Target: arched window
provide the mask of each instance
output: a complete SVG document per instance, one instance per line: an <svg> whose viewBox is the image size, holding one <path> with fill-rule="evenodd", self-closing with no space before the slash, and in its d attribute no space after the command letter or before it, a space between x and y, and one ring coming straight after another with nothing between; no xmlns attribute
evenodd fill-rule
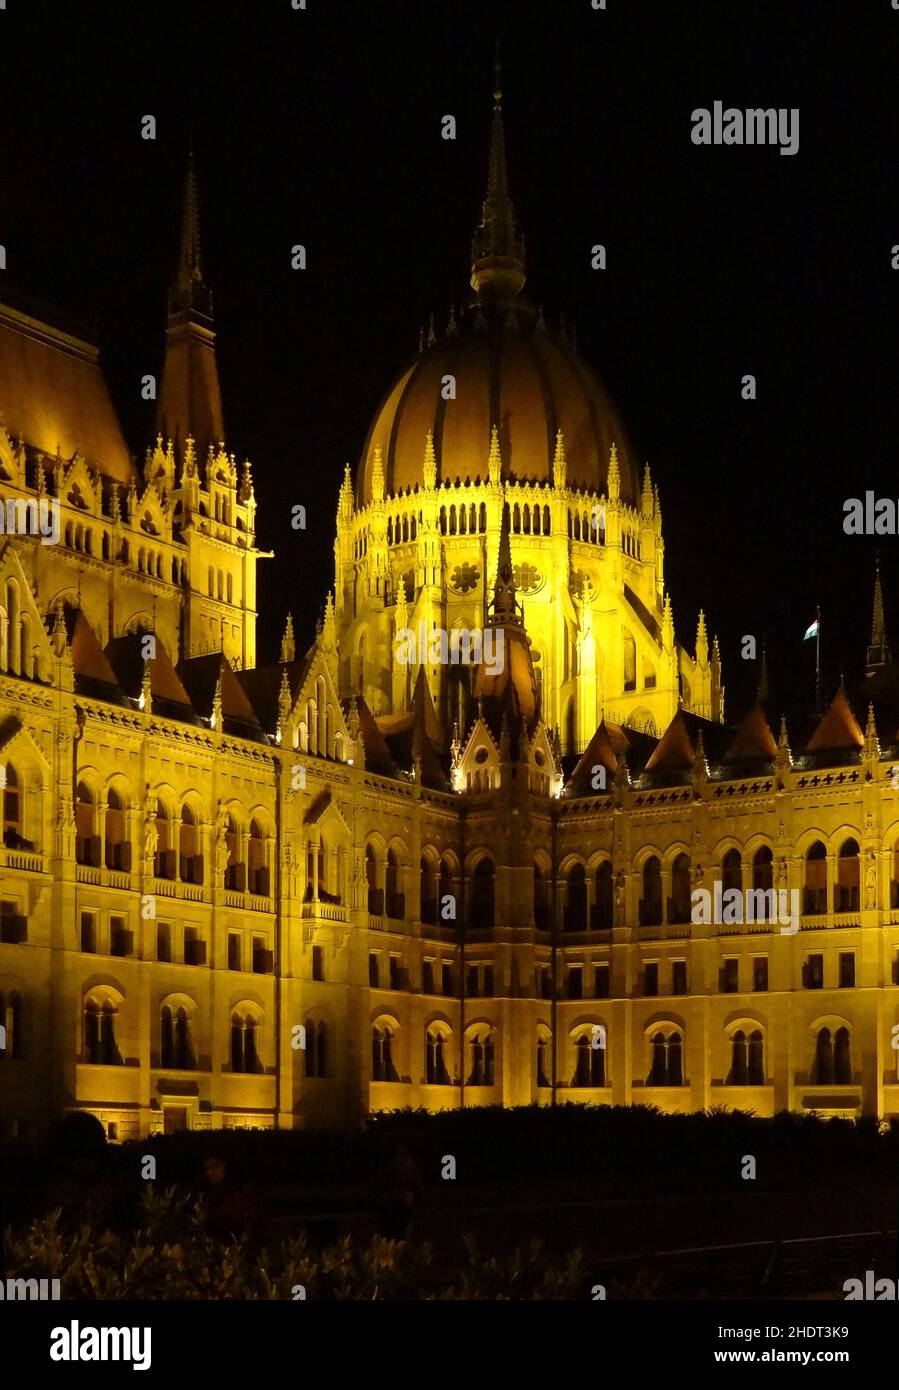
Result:
<svg viewBox="0 0 899 1390"><path fill-rule="evenodd" d="M757 1029L750 1034L748 1042L748 1085L764 1085L764 1068L763 1037L761 1031Z"/></svg>
<svg viewBox="0 0 899 1390"><path fill-rule="evenodd" d="M110 1000L100 1003L93 999L88 999L85 1004L84 1015L84 1054L87 1062L102 1065L122 1065L122 1060L116 1041L116 1008Z"/></svg>
<svg viewBox="0 0 899 1390"><path fill-rule="evenodd" d="M567 899L565 915L565 929L574 932L586 931L587 922L587 899L586 876L583 865L576 863L569 870L567 881Z"/></svg>
<svg viewBox="0 0 899 1390"><path fill-rule="evenodd" d="M755 853L752 863L752 887L754 895L754 916L756 921L765 921L774 920L777 915L777 902L774 890L773 865L773 853L769 846L761 846Z"/></svg>
<svg viewBox="0 0 899 1390"><path fill-rule="evenodd" d="M366 875L368 891L368 910L371 915L382 916L384 912L384 891L377 883L378 871L377 861L373 845L369 843L366 847Z"/></svg>
<svg viewBox="0 0 899 1390"><path fill-rule="evenodd" d="M174 1068L174 1028L172 1010L168 1005L162 1007L161 1016L161 1036L160 1063L163 1068Z"/></svg>
<svg viewBox="0 0 899 1390"><path fill-rule="evenodd" d="M317 1029L317 1045L316 1049L318 1066L318 1076L322 1078L326 1077L328 1073L327 1068L328 1058L327 1041L327 1027L324 1021L319 1021Z"/></svg>
<svg viewBox="0 0 899 1390"><path fill-rule="evenodd" d="M12 763L7 763L5 767L5 778L3 788L3 842L6 847L15 848L21 846L22 838L21 800L19 782L16 770Z"/></svg>
<svg viewBox="0 0 899 1390"><path fill-rule="evenodd" d="M850 1050L850 1038L848 1028L840 1027L835 1033L833 1062L834 1070L833 1081L838 1084L850 1084L852 1080Z"/></svg>
<svg viewBox="0 0 899 1390"><path fill-rule="evenodd" d="M155 824L157 836L157 846L154 857L154 873L157 878L172 880L176 879L176 857L172 842L172 830L168 806L160 799L157 804L157 811Z"/></svg>
<svg viewBox="0 0 899 1390"><path fill-rule="evenodd" d="M440 861L439 880L439 920L441 925L450 925L457 920L456 907L456 898L454 885L455 879L452 862L446 856Z"/></svg>
<svg viewBox="0 0 899 1390"><path fill-rule="evenodd" d="M324 1078L327 1074L327 1031L326 1024L322 1021L316 1022L311 1019L307 1019L305 1025L306 1041L304 1073L307 1078Z"/></svg>
<svg viewBox="0 0 899 1390"><path fill-rule="evenodd" d="M390 1027L386 1026L381 1027L375 1026L372 1031L372 1081L395 1081L399 1079L394 1063L392 1052L394 1033Z"/></svg>
<svg viewBox="0 0 899 1390"><path fill-rule="evenodd" d="M105 849L105 864L108 869L130 872L131 866L130 844L125 844L124 806L121 797L115 788L110 788L107 797L104 831Z"/></svg>
<svg viewBox="0 0 899 1390"><path fill-rule="evenodd" d="M436 925L438 920L437 880L434 866L428 856L422 855L420 861L420 919L422 923Z"/></svg>
<svg viewBox="0 0 899 1390"><path fill-rule="evenodd" d="M268 897L270 890L270 877L266 859L266 846L262 828L255 818L251 823L248 844L248 858L247 867L250 892L258 896Z"/></svg>
<svg viewBox="0 0 899 1390"><path fill-rule="evenodd" d="M826 848L822 842L816 841L808 849L805 862L805 880L803 898L803 913L809 915L824 914L827 910L827 873Z"/></svg>
<svg viewBox="0 0 899 1390"><path fill-rule="evenodd" d="M837 866L837 880L834 886L835 890L834 911L839 912L853 912L859 910L859 894L860 872L859 847L856 839L850 838L845 841L840 848Z"/></svg>
<svg viewBox="0 0 899 1390"><path fill-rule="evenodd" d="M609 930L613 927L614 896L612 863L606 859L598 867L596 871L595 893L596 898L593 910L593 927L597 930Z"/></svg>
<svg viewBox="0 0 899 1390"><path fill-rule="evenodd" d="M668 919L670 923L688 923L691 919L691 894L692 890L690 860L688 855L683 852L677 855L672 865L671 897L669 901Z"/></svg>
<svg viewBox="0 0 899 1390"><path fill-rule="evenodd" d="M258 1055L257 1038L259 1022L252 1014L236 1011L232 1013L230 1032L231 1070L236 1073L259 1074L262 1070Z"/></svg>
<svg viewBox="0 0 899 1390"><path fill-rule="evenodd" d="M538 930L547 931L551 929L551 909L550 888L548 876L544 874L539 864L535 862L533 866L533 903L534 923Z"/></svg>
<svg viewBox="0 0 899 1390"><path fill-rule="evenodd" d="M549 1072L550 1068L549 1057L549 1041L543 1037L538 1037L536 1047L536 1087L549 1087L551 1083Z"/></svg>
<svg viewBox="0 0 899 1390"><path fill-rule="evenodd" d="M488 930L493 928L495 912L494 877L494 866L492 860L485 856L478 863L472 876L471 887L470 926L475 930Z"/></svg>
<svg viewBox="0 0 899 1390"><path fill-rule="evenodd" d="M229 814L225 824L225 839L229 855L224 877L224 886L228 891L241 892L246 891L246 866L240 858L240 839L238 829L233 816Z"/></svg>
<svg viewBox="0 0 899 1390"><path fill-rule="evenodd" d="M657 856L652 855L644 862L642 876L643 892L639 908L639 925L644 926L660 925L662 921L662 884L661 865Z"/></svg>
<svg viewBox="0 0 899 1390"><path fill-rule="evenodd" d="M622 629L622 639L624 686L625 691L636 691L637 676L636 671L636 645L632 634L626 629Z"/></svg>
<svg viewBox="0 0 899 1390"><path fill-rule="evenodd" d="M402 920L405 915L405 895L400 891L401 885L401 876L399 860L396 852L392 847L387 850L386 873L386 915L393 920Z"/></svg>
<svg viewBox="0 0 899 1390"><path fill-rule="evenodd" d="M233 604L233 575L229 572L226 581L226 595L228 604Z"/></svg>
<svg viewBox="0 0 899 1390"><path fill-rule="evenodd" d="M442 1032L432 1026L426 1030L426 1083L432 1085L447 1085L451 1084L445 1061L445 1040Z"/></svg>
<svg viewBox="0 0 899 1390"><path fill-rule="evenodd" d="M474 1086L492 1086L494 1082L494 1045L492 1032L480 1028L472 1035L469 1045L469 1072L466 1084Z"/></svg>
<svg viewBox="0 0 899 1390"><path fill-rule="evenodd" d="M678 1086L683 1084L682 1041L680 1033L676 1030L666 1034L660 1031L653 1036L651 1047L651 1063L647 1084L651 1086Z"/></svg>
<svg viewBox="0 0 899 1390"><path fill-rule="evenodd" d="M834 1064L832 1038L830 1030L826 1027L822 1027L817 1034L812 1078L813 1084L832 1084L834 1080Z"/></svg>
<svg viewBox="0 0 899 1390"><path fill-rule="evenodd" d="M605 1087L605 1049L600 1047L592 1047L592 1038L582 1034L575 1042L575 1070L571 1085L575 1087Z"/></svg>
<svg viewBox="0 0 899 1390"><path fill-rule="evenodd" d="M732 1036L731 1043L731 1067L726 1083L732 1085L742 1085L747 1083L748 1067L747 1044L745 1033L741 1030L737 1030Z"/></svg>
<svg viewBox="0 0 899 1390"><path fill-rule="evenodd" d="M742 861L740 851L733 848L726 852L722 860L722 893L732 888L742 893Z"/></svg>
<svg viewBox="0 0 899 1390"><path fill-rule="evenodd" d="M77 787L76 798L76 863L100 867L101 861L101 838L95 834L95 810L93 794L85 783L79 782Z"/></svg>
<svg viewBox="0 0 899 1390"><path fill-rule="evenodd" d="M182 882L198 884L203 884L203 858L198 852L198 829L195 816L189 804L185 803L182 809L179 837L179 875Z"/></svg>

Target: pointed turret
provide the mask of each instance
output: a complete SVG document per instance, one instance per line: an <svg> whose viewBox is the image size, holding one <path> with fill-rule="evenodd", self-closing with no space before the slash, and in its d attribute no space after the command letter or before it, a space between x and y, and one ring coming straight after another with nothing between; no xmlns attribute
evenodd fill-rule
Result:
<svg viewBox="0 0 899 1390"><path fill-rule="evenodd" d="M284 663L295 661L295 641L292 615L288 614L286 620L284 633L281 640L280 661Z"/></svg>
<svg viewBox="0 0 899 1390"><path fill-rule="evenodd" d="M845 754L863 749L864 743L864 736L847 700L842 685L809 740L805 751L809 754Z"/></svg>
<svg viewBox="0 0 899 1390"><path fill-rule="evenodd" d="M891 653L886 640L882 591L878 558L876 564L876 570L874 590L871 640L868 646L866 662L867 666L866 675L871 678L880 668L891 664Z"/></svg>
<svg viewBox="0 0 899 1390"><path fill-rule="evenodd" d="M198 207L192 151L186 177L179 262L174 283L170 291L165 361L157 412L157 428L164 438L183 444L190 433L204 449L210 444L217 444L225 437L212 325L212 296L203 279L200 250Z"/></svg>
<svg viewBox="0 0 899 1390"><path fill-rule="evenodd" d="M764 713L761 704L757 702L744 719L739 728L735 738L728 748L723 759L725 765L752 763L768 764L774 762L777 757L778 747Z"/></svg>
<svg viewBox="0 0 899 1390"><path fill-rule="evenodd" d="M352 477L349 463L345 463L344 475L339 494L338 515L346 518L352 515L353 509L353 492Z"/></svg>
<svg viewBox="0 0 899 1390"><path fill-rule="evenodd" d="M698 666L705 667L708 663L708 639L704 611L700 610L698 619L695 649L696 662Z"/></svg>
<svg viewBox="0 0 899 1390"><path fill-rule="evenodd" d="M641 499L641 510L643 519L647 521L651 520L653 515L653 505L654 501L650 467L647 461L645 466Z"/></svg>
<svg viewBox="0 0 899 1390"><path fill-rule="evenodd" d="M686 774L692 771L697 751L690 738L682 712L678 710L646 764L643 775L668 778Z"/></svg>
<svg viewBox="0 0 899 1390"><path fill-rule="evenodd" d="M482 219L473 239L471 285L481 301L504 304L514 303L525 283L524 246L516 227L514 209L509 195L499 66L497 62L494 94L487 193L482 206Z"/></svg>

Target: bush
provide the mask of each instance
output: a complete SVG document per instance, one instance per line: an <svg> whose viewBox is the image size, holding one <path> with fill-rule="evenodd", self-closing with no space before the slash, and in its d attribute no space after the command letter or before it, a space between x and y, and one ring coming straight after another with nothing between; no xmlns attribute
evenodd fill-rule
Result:
<svg viewBox="0 0 899 1390"><path fill-rule="evenodd" d="M127 1235L108 1230L98 1231L86 1222L71 1230L62 1229L59 1211L34 1222L18 1235L6 1232L8 1275L17 1278L59 1278L62 1299L87 1300L318 1300L552 1300L585 1298L586 1280L578 1250L559 1269L545 1266L539 1244L503 1259L481 1256L472 1240L466 1240L466 1261L449 1271L435 1270L428 1245L375 1239L369 1246L354 1249L348 1237L321 1253L310 1253L303 1235L286 1240L276 1252L251 1253L243 1242L216 1242L201 1230L196 1205L178 1198L172 1189L158 1194L148 1184L137 1228Z"/></svg>

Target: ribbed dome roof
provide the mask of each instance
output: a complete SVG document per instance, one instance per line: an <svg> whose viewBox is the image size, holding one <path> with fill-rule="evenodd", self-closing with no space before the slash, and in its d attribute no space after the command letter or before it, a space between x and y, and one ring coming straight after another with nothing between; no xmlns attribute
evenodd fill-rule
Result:
<svg viewBox="0 0 899 1390"><path fill-rule="evenodd" d="M486 480L492 426L498 426L503 477L515 481L551 482L557 430L563 431L568 486L605 491L610 447L617 444L622 500L636 506L639 498L639 473L626 430L608 393L563 335L544 328L523 300L514 305L475 305L446 336L426 347L390 390L373 420L357 476L357 504L366 506L371 500L375 448L380 447L387 495L422 484L427 432L433 431L438 481ZM443 400L444 376L455 377L455 399Z"/></svg>

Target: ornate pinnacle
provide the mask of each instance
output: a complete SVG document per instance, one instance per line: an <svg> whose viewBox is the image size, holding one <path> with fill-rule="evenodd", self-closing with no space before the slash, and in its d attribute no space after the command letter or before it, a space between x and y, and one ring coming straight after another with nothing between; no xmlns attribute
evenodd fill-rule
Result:
<svg viewBox="0 0 899 1390"><path fill-rule="evenodd" d="M564 488L566 484L566 461L564 447L563 433L560 428L557 432L553 468L553 474L554 486L558 489Z"/></svg>
<svg viewBox="0 0 899 1390"><path fill-rule="evenodd" d="M610 501L618 501L620 497L620 474L617 450L617 446L614 442L611 446L608 470L608 496Z"/></svg>
<svg viewBox="0 0 899 1390"><path fill-rule="evenodd" d="M423 476L425 489L432 490L436 485L436 474L437 466L432 432L428 430L426 438L426 443L423 466Z"/></svg>
<svg viewBox="0 0 899 1390"><path fill-rule="evenodd" d="M653 495L650 468L648 461L645 466L642 491L641 504L642 514L645 520L651 519L653 514Z"/></svg>
<svg viewBox="0 0 899 1390"><path fill-rule="evenodd" d="M286 619L285 628L281 643L281 652L280 659L282 663L295 661L295 642L292 615L288 613Z"/></svg>
<svg viewBox="0 0 899 1390"><path fill-rule="evenodd" d="M383 501L385 488L384 471L380 445L375 445L372 473L372 500L377 503Z"/></svg>
<svg viewBox="0 0 899 1390"><path fill-rule="evenodd" d="M488 460L488 473L489 481L493 484L499 484L501 475L501 457L498 430L494 424L491 431L491 439Z"/></svg>

